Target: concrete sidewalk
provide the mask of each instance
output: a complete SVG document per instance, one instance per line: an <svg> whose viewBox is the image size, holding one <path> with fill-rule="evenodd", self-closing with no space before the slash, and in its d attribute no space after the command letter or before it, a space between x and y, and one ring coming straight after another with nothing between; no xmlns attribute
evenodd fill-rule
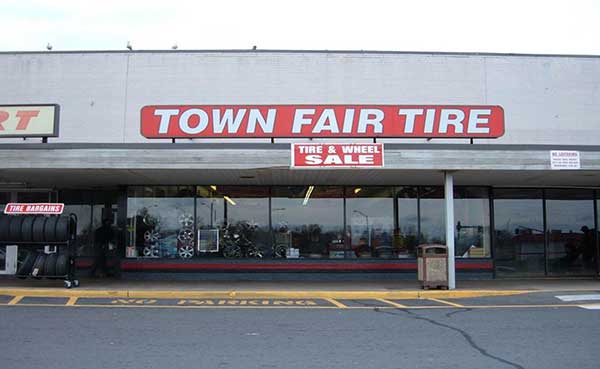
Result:
<svg viewBox="0 0 600 369"><path fill-rule="evenodd" d="M214 281L127 281L115 279L83 279L79 288L65 289L61 281L39 280L20 280L12 278L1 278L0 283L0 295L91 297L181 298L221 297L226 298L425 298L431 297L446 298L462 298L488 296L510 295L539 292L584 291L600 291L600 279L529 279L457 281L457 289L449 291L441 290L423 291L417 281L373 281L355 282L343 281L339 282L331 281Z"/></svg>

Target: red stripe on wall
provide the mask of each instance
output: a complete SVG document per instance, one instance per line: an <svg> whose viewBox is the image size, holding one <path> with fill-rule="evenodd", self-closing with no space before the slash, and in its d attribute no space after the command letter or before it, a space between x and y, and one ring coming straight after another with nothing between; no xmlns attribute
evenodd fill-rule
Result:
<svg viewBox="0 0 600 369"><path fill-rule="evenodd" d="M298 263L282 264L270 264L264 263L248 264L226 263L158 263L154 262L148 263L143 262L121 262L121 269L125 271L162 270L187 270L192 271L209 270L253 271L259 270L270 271L293 271L316 270L330 270L334 271L339 270L359 271L376 270L416 270L418 264L414 263L407 263L361 264L357 263L331 264ZM493 269L493 262L477 262L475 263L457 263L457 270L472 270Z"/></svg>

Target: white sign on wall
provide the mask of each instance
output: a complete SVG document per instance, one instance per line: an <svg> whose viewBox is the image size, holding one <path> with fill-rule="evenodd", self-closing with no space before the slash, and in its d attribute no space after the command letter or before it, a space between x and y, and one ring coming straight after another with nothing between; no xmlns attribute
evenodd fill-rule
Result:
<svg viewBox="0 0 600 369"><path fill-rule="evenodd" d="M550 151L551 167L552 170L576 170L581 169L580 160L580 155L579 151Z"/></svg>

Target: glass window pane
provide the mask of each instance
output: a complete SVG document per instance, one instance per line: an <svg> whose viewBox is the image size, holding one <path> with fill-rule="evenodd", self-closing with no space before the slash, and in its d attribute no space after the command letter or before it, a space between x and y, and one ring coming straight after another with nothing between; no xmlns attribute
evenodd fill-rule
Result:
<svg viewBox="0 0 600 369"><path fill-rule="evenodd" d="M519 189L494 189L494 204L495 246L494 253L496 272L499 276L518 276L545 275L543 216L543 199L541 190Z"/></svg>
<svg viewBox="0 0 600 369"><path fill-rule="evenodd" d="M434 187L420 187L420 231L421 233L419 243L424 244L431 244L436 243L441 244L445 244L445 219L444 188L439 186Z"/></svg>
<svg viewBox="0 0 600 369"><path fill-rule="evenodd" d="M484 187L456 187L454 190L454 210L455 236L455 255L461 257L491 257L491 249L490 216L488 189Z"/></svg>
<svg viewBox="0 0 600 369"><path fill-rule="evenodd" d="M548 274L592 275L595 271L595 257L594 224L593 191L577 189L546 190L546 205L548 240Z"/></svg>
<svg viewBox="0 0 600 369"><path fill-rule="evenodd" d="M128 191L127 213L128 223L128 245L134 246L138 256L149 258L188 258L195 255L195 237L193 216L194 208L193 187L164 186L156 187L130 187Z"/></svg>
<svg viewBox="0 0 600 369"><path fill-rule="evenodd" d="M338 257L337 252L340 244L343 244L343 188L331 186L293 186L289 187L273 187L272 192L272 222L274 231L275 249L288 249L288 257L294 257L295 250L299 251L299 256L310 258L328 258L330 254L329 250L333 251L332 257Z"/></svg>
<svg viewBox="0 0 600 369"><path fill-rule="evenodd" d="M197 200L197 223L199 229L204 230L219 229L220 237L220 251L213 247L205 247L204 243L200 246L200 253L205 256L223 256L229 258L263 258L272 256L271 239L269 224L269 191L267 187L219 186L202 186L196 191L200 196Z"/></svg>
<svg viewBox="0 0 600 369"><path fill-rule="evenodd" d="M394 245L398 252L398 257L416 257L416 248L418 245L418 191L417 187L411 187L405 186L396 188L398 215L398 229L396 229L394 236Z"/></svg>
<svg viewBox="0 0 600 369"><path fill-rule="evenodd" d="M393 187L347 187L346 192L346 222L350 248L347 257L363 257L394 258L398 256L398 251L393 244L394 216ZM329 257L343 257L345 252L341 243L337 248L332 245L329 252Z"/></svg>

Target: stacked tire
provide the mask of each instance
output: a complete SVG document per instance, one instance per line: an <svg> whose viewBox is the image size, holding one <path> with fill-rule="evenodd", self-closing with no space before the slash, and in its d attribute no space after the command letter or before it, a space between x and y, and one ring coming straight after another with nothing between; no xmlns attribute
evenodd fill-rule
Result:
<svg viewBox="0 0 600 369"><path fill-rule="evenodd" d="M68 255L55 253L47 254L43 252L30 251L27 255L17 270L17 277L22 277L20 278L31 276L36 278L47 277L63 277L67 275L68 271L68 266L69 260Z"/></svg>
<svg viewBox="0 0 600 369"><path fill-rule="evenodd" d="M66 242L73 239L76 232L76 223L73 217L69 216L53 216L49 217L41 215L27 215L25 216L0 216L0 242L6 243L10 242L21 243L41 243L45 242L52 243L59 243Z"/></svg>

